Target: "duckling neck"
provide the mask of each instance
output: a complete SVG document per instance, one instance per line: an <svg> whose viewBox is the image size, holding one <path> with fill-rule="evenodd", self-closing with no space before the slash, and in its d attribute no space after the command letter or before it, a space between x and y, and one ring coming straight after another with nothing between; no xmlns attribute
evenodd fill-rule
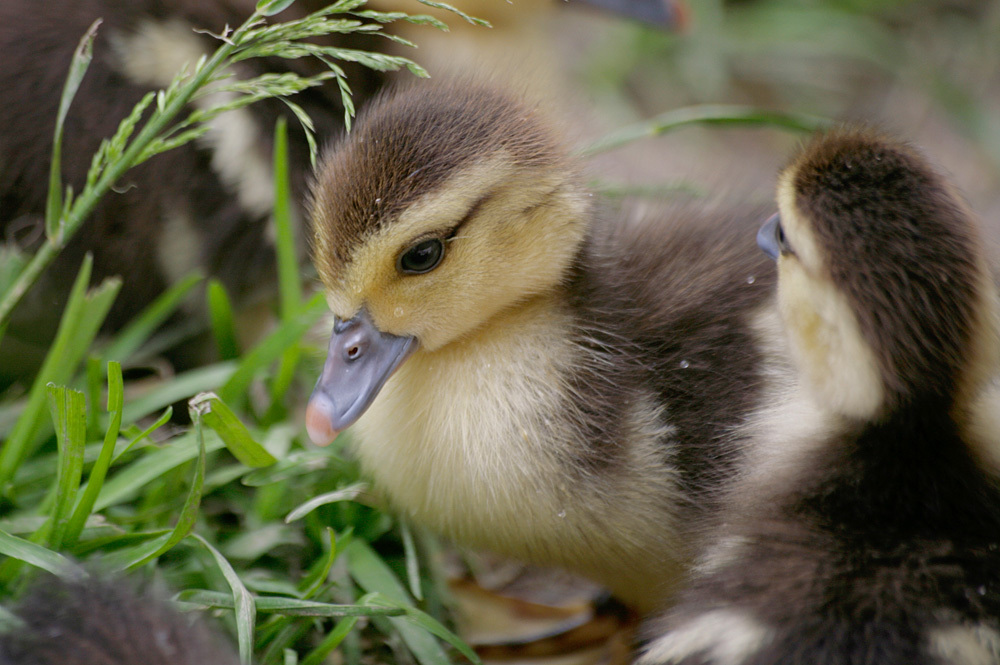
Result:
<svg viewBox="0 0 1000 665"><path fill-rule="evenodd" d="M862 534L870 542L898 542L900 538L949 538L954 534L994 542L1000 538L1000 485L978 463L963 436L960 426L941 404L913 403L879 421L865 424L859 432L846 434L845 439L819 467L836 471L821 478L802 499L801 504L826 522L846 533Z"/></svg>
<svg viewBox="0 0 1000 665"><path fill-rule="evenodd" d="M553 295L535 297L466 336L433 351L419 350L395 373L358 425L363 445L358 447L359 458L380 485L398 505L430 519L436 528L449 532L470 528L458 519L473 504L480 514L483 502L489 503L492 514L513 512L503 518L516 519L517 505L527 497L536 497L539 486L553 491L551 479L563 476L555 461L557 442L569 434L560 430L563 424L551 416L562 408L559 376L572 361L572 350L563 331L570 323Z"/></svg>

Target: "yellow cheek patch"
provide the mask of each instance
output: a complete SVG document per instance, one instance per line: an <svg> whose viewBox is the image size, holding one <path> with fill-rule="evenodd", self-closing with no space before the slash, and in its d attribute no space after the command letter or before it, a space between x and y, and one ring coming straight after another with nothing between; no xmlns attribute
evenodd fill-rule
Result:
<svg viewBox="0 0 1000 665"><path fill-rule="evenodd" d="M783 256L779 261L779 306L797 365L816 394L822 408L853 418L871 418L881 411L884 399L884 388L879 365L874 353L862 336L854 313L844 295L830 281L809 273L795 256Z"/></svg>
<svg viewBox="0 0 1000 665"><path fill-rule="evenodd" d="M589 201L575 185L574 174L516 166L504 152L466 168L439 189L417 201L360 245L338 275L323 274L331 309L340 316L351 316L364 305L378 328L387 333L417 337L425 350L433 350L471 332L504 309L558 286L585 233ZM447 240L444 258L439 266L425 274L401 275L396 266L399 255L421 239L445 235L461 223L454 238Z"/></svg>
<svg viewBox="0 0 1000 665"><path fill-rule="evenodd" d="M795 199L794 187L791 172L784 172L780 178L777 190L777 198L781 219L781 225L787 239L799 261L811 271L818 274L823 268L822 253L809 226L802 222Z"/></svg>

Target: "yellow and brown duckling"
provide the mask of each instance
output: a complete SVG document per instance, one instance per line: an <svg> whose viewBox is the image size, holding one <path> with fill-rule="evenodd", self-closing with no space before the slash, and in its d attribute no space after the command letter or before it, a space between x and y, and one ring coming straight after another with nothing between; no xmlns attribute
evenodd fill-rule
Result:
<svg viewBox="0 0 1000 665"><path fill-rule="evenodd" d="M461 544L576 571L606 585L621 598L644 611L661 605L691 554L693 534L736 468L746 442L764 430L757 415L786 385L755 323L772 305L773 269L745 237L754 223L747 216L679 207L648 216L620 217L598 211L573 162L540 111L489 85L463 82L418 86L380 97L359 120L354 131L327 155L318 171L313 200L314 259L336 318L325 367L309 405L306 421L313 440L325 445L355 421L356 452L365 470L395 509Z"/></svg>
<svg viewBox="0 0 1000 665"><path fill-rule="evenodd" d="M998 364L997 298L976 225L947 182L911 147L870 131L845 129L817 138L783 171L778 190L779 213L760 230L759 245L778 262L779 305L794 357L806 385L827 414L825 435L803 439L771 456L769 474L748 472L746 485L734 495L730 518L678 603L656 627L661 636L649 642L640 664L722 665L986 665L1000 662L1000 484L996 454L1000 449L1000 431L980 427L984 391Z"/></svg>

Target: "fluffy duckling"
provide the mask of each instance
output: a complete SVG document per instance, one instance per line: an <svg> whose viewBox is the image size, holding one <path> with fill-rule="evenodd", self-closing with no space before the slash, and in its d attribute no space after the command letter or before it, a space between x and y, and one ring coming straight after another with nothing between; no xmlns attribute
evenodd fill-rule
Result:
<svg viewBox="0 0 1000 665"><path fill-rule="evenodd" d="M692 584L657 629L663 636L649 643L640 664L757 665L988 665L1000 662L1000 483L996 461L1000 435L977 426L983 390L998 364L997 301L975 224L948 184L910 147L866 130L841 130L816 139L783 171L778 190L779 213L760 230L759 244L778 264L778 301L795 360L808 387L828 415L825 434L784 447L782 467L768 464L769 473L750 473L716 545L703 557Z"/></svg>
<svg viewBox="0 0 1000 665"><path fill-rule="evenodd" d="M306 413L312 440L325 445L356 420L356 454L390 504L409 517L467 546L491 550L534 563L562 566L595 579L641 611L660 606L691 553L693 533L736 467L744 442L761 430L754 415L774 395L769 386L781 384L755 323L771 304L772 268L746 238L748 218L718 210L675 209L623 218L596 210L573 162L540 111L487 84L456 82L408 88L372 103L351 134L328 154L319 169L313 195L314 259L335 318L328 358Z"/></svg>
<svg viewBox="0 0 1000 665"><path fill-rule="evenodd" d="M128 580L93 576L77 579L67 579L48 576L43 583L36 583L31 590L12 610L21 623L0 633L0 664L14 665L236 665L239 661L233 650L203 622L181 614L154 595L138 592Z"/></svg>

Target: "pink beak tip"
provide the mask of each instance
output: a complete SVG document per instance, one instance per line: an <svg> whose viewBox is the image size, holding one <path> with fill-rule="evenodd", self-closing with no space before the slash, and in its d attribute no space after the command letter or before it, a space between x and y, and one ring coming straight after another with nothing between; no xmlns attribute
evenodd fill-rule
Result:
<svg viewBox="0 0 1000 665"><path fill-rule="evenodd" d="M314 444L321 446L327 446L331 444L339 434L339 430L334 429L330 420L314 403L310 402L307 408L305 417L307 433Z"/></svg>

